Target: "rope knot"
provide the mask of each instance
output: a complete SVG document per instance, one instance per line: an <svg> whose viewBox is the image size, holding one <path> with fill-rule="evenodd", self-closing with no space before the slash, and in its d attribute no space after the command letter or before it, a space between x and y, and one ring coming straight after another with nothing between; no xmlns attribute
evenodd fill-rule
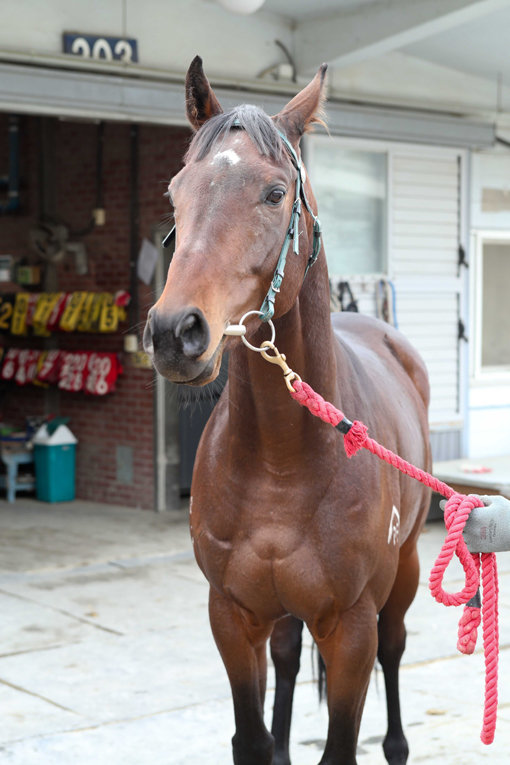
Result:
<svg viewBox="0 0 510 765"><path fill-rule="evenodd" d="M355 455L357 451L363 447L368 437L368 429L366 425L360 421L355 420L344 438L344 446L348 459Z"/></svg>

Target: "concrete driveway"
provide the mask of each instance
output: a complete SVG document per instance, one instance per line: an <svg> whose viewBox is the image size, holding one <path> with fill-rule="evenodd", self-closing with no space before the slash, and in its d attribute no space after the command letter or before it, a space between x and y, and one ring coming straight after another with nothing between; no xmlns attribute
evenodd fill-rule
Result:
<svg viewBox="0 0 510 765"><path fill-rule="evenodd" d="M206 584L192 557L184 511L164 515L81 502L50 505L20 498L12 506L0 500L0 709L0 762L29 765L227 765L231 762L230 747L233 723L229 686L208 627ZM421 538L422 583L408 618L408 646L401 675L403 718L411 749L410 764L426 762L438 765L476 765L481 762L509 763L510 739L510 555L499 554L501 601L500 709L496 743L487 748L479 742L483 705L483 655L465 657L455 652L457 612L435 604L427 591L427 578L444 536L442 523L428 524ZM315 765L320 758L326 732L326 711L318 705L312 670L311 641L307 638L296 697L292 737L293 765ZM386 723L382 674L374 669L361 731L358 764L375 765L385 763L380 744ZM448 586L459 588L460 570L448 579ZM273 679L270 673L267 709L271 712Z"/></svg>

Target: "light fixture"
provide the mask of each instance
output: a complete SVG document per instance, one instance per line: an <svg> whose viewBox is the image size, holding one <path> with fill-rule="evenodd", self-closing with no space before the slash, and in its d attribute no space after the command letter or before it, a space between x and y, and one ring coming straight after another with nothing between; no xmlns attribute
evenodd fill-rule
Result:
<svg viewBox="0 0 510 765"><path fill-rule="evenodd" d="M218 4L227 10L240 14L246 15L251 14L260 9L263 4L264 4L265 0L217 0Z"/></svg>

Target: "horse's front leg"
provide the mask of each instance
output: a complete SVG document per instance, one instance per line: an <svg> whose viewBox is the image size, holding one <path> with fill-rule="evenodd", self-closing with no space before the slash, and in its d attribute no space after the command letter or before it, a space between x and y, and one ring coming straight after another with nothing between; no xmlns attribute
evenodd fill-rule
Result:
<svg viewBox="0 0 510 765"><path fill-rule="evenodd" d="M270 639L271 655L275 668L275 694L272 727L271 731L274 737L275 747L273 765L290 765L289 742L293 699L296 677L299 671L302 640L303 621L289 615L276 622Z"/></svg>
<svg viewBox="0 0 510 765"><path fill-rule="evenodd" d="M324 660L326 668L329 721L326 745L320 765L356 765L356 749L362 713L367 690L377 651L377 613L374 605L370 603L363 603L363 597L354 607L338 616L331 615L319 618L308 625Z"/></svg>
<svg viewBox="0 0 510 765"><path fill-rule="evenodd" d="M266 643L272 629L272 623L261 625L256 623L249 613L244 611L231 600L210 587L209 612L212 631L229 677L233 697L236 731L232 740L234 765L271 765L273 761L273 738L264 724L263 711L267 670Z"/></svg>

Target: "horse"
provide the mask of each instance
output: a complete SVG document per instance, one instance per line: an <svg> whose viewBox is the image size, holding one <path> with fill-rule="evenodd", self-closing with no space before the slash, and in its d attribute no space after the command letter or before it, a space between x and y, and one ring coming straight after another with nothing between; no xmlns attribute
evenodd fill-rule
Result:
<svg viewBox="0 0 510 765"><path fill-rule="evenodd" d="M300 137L322 118L326 68L323 64L311 82L274 117L248 104L224 113L197 56L188 69L185 86L187 117L195 131L181 169L168 186L175 217L176 248L162 293L148 313L143 342L157 372L172 381L198 387L216 379L223 354L229 352L228 382L206 426L197 452L190 498L190 530L196 560L209 583L209 621L231 685L235 722L232 750L235 765L289 765L289 732L293 689L299 665L302 626L306 623L325 665L329 731L320 765L355 765L360 721L371 672L378 657L385 677L388 725L382 748L390 765L406 763L409 749L401 724L398 673L406 636L404 616L415 595L420 574L416 543L429 505L429 490L365 452L348 461L340 434L290 399L279 370L225 331L245 313L255 312L245 320L246 338L257 349L267 337L270 316L280 347L301 377L330 402L362 420L381 443L422 468L430 468L427 414L429 391L425 365L405 337L386 323L355 313L330 314L329 280L316 203L301 157ZM263 721L268 638L276 674L276 694L271 733ZM290 240L294 244L283 265Z"/></svg>

